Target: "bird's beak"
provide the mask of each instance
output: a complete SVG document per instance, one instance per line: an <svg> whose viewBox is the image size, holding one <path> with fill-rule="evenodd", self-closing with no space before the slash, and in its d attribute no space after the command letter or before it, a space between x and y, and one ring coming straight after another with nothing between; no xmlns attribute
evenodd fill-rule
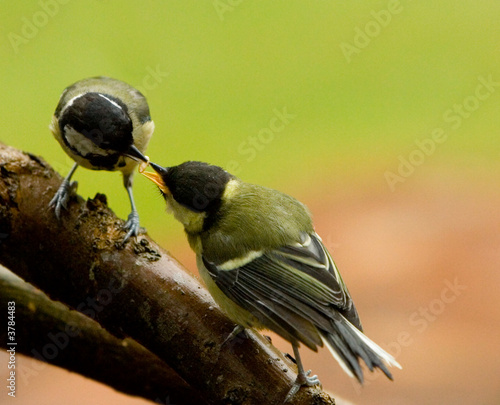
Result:
<svg viewBox="0 0 500 405"><path fill-rule="evenodd" d="M152 162L150 164L156 172L157 173L149 172L141 172L142 176L143 175L156 184L159 188L164 194L168 194L170 193L168 188L163 180L162 175L167 173L167 169L160 166Z"/></svg>
<svg viewBox="0 0 500 405"><path fill-rule="evenodd" d="M124 153L124 155L136 161L141 161L146 163L147 165L149 162L149 157L145 156L142 152L140 152L136 146L132 145L131 145L128 150Z"/></svg>
<svg viewBox="0 0 500 405"><path fill-rule="evenodd" d="M153 162L150 162L151 167L155 170L155 172L159 174L160 176L164 176L167 174L168 170L168 168L165 168Z"/></svg>

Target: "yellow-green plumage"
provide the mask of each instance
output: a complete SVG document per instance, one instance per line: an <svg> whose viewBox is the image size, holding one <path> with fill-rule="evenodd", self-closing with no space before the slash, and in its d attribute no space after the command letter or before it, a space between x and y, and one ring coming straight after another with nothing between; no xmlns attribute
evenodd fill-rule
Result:
<svg viewBox="0 0 500 405"><path fill-rule="evenodd" d="M309 377L303 369L298 350L300 342L313 350L326 344L345 371L362 382L363 374L358 359L363 360L372 371L376 366L392 379L386 365L400 366L393 358L363 334L358 315L348 291L332 259L314 229L308 209L294 198L272 189L243 182L220 168L199 162L188 162L167 169L152 163L157 174L147 174L149 178L158 184L175 216L184 226L190 245L196 253L199 272L209 291L224 312L238 325L248 328L265 328L274 331L292 344L298 367L298 378L287 399L302 385L314 385L320 383L316 376Z"/></svg>
<svg viewBox="0 0 500 405"><path fill-rule="evenodd" d="M284 245L299 242L301 233L305 231L313 232L312 220L306 206L290 196L265 187L242 182L238 179L232 179L228 184L222 197L222 203L216 223L208 230L202 230L205 213L195 213L180 205L170 196L167 200L176 217L184 223L189 242L197 256L197 265L200 275L212 296L226 314L235 322L243 326L261 329L266 327L254 315L237 304L221 291L214 281L204 265L201 256L215 263L222 263L237 257L245 256L250 252L265 249L271 250ZM263 233L263 228L268 231Z"/></svg>
<svg viewBox="0 0 500 405"><path fill-rule="evenodd" d="M209 292L225 314L234 322L247 328L265 329L265 327L254 315L237 304L221 291L214 281L204 265L200 254L197 254L197 266L201 277Z"/></svg>
<svg viewBox="0 0 500 405"><path fill-rule="evenodd" d="M264 249L272 249L292 243L299 242L302 232L314 232L312 222L306 207L294 198L278 191L252 184L245 183L233 178L229 183L222 197L222 203L218 213L217 220L210 229L199 234L204 255L210 262L219 263L244 255L250 251L256 251Z"/></svg>

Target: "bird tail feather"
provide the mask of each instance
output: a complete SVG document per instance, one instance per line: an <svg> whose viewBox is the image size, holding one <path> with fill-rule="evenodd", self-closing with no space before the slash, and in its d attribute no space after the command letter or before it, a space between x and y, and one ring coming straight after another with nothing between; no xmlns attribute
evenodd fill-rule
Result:
<svg viewBox="0 0 500 405"><path fill-rule="evenodd" d="M392 380L392 376L387 367L392 366L402 369L401 365L388 353L366 336L339 313L340 318L331 320L333 328L336 333L322 332L322 339L336 360L347 374L355 378L362 384L364 379L362 369L359 363L360 357L372 372L376 368L381 369L388 378Z"/></svg>

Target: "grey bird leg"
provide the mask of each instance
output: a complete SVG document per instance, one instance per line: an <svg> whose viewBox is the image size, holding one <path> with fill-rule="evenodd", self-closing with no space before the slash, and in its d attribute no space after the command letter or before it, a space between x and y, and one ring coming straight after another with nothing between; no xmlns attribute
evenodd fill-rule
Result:
<svg viewBox="0 0 500 405"><path fill-rule="evenodd" d="M52 199L49 204L49 207L54 208L56 217L60 221L61 208L67 209L67 204L71 195L76 192L77 186L78 183L76 181L70 182L71 178L79 164L75 163L69 173L63 181Z"/></svg>
<svg viewBox="0 0 500 405"><path fill-rule="evenodd" d="M125 175L124 173L123 178L124 185L127 191L131 205L131 212L128 217L127 221L124 226L124 230L128 232L127 233L124 238L123 243L124 243L132 236L137 236L139 232L140 226L139 215L135 205L132 189L132 174Z"/></svg>
<svg viewBox="0 0 500 405"><path fill-rule="evenodd" d="M311 370L305 372L302 363L299 352L298 345L294 343L292 343L295 358L298 370L298 374L297 378L292 387L288 393L284 402L287 402L297 393L301 386L308 386L321 385L320 381L316 375L309 377Z"/></svg>

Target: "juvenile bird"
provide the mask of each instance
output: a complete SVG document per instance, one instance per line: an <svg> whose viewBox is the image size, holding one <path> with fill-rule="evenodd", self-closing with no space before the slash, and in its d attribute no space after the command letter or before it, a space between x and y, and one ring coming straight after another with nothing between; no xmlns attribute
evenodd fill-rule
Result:
<svg viewBox="0 0 500 405"><path fill-rule="evenodd" d="M124 242L131 236L137 235L139 230L139 218L134 201L132 189L133 172L139 161L149 162L148 158L143 154L154 131L154 124L150 116L149 107L145 98L138 90L119 80L101 76L84 79L66 88L61 95L49 128L66 153L76 162L49 204L55 211L56 217L60 218L62 208L66 209L69 198L76 186L76 182L69 182L78 165L93 170L121 171L123 175L123 183L127 191L131 205L131 212L125 225L126 234Z"/></svg>
<svg viewBox="0 0 500 405"><path fill-rule="evenodd" d="M319 383L319 379L304 370L298 350L300 342L314 351L325 344L347 374L363 383L363 373L358 360L363 360L371 371L380 368L388 378L392 379L388 366L401 367L394 358L363 334L357 311L345 284L334 262L314 229L310 214L306 206L290 196L275 190L244 182L219 167L199 162L190 161L174 167L164 167L151 163L156 173L142 173L156 183L176 219L183 224L191 247L196 253L198 270L210 293L222 309L237 325L232 336L245 328L270 329L291 343L298 368L298 376L286 399L290 399L302 385L312 386Z"/></svg>

